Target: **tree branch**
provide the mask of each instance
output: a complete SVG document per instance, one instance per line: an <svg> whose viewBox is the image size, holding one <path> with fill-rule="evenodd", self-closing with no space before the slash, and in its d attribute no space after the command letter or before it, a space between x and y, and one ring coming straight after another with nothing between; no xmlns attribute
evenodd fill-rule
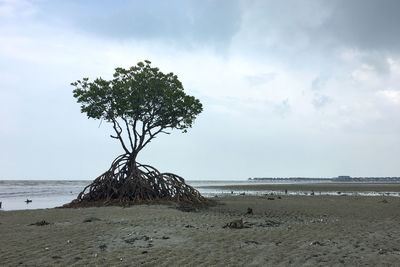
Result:
<svg viewBox="0 0 400 267"><path fill-rule="evenodd" d="M151 131L152 128L150 128L149 131L149 137L150 135L149 139L145 141L142 147L142 148L146 146L152 139L154 139L157 134L163 132L163 129L165 128L161 128L152 134Z"/></svg>
<svg viewBox="0 0 400 267"><path fill-rule="evenodd" d="M127 148L126 147L121 135L122 131L122 129L119 124L116 120L117 119L112 119L113 123L113 127L115 131L117 134L117 136L113 136L111 135L112 138L120 139L119 140L123 148L127 154L131 154ZM118 126L118 130L117 128Z"/></svg>
<svg viewBox="0 0 400 267"><path fill-rule="evenodd" d="M139 135L136 129L137 121L136 119L135 119L132 127L134 135L134 147L136 151L137 145L137 143Z"/></svg>
<svg viewBox="0 0 400 267"><path fill-rule="evenodd" d="M132 150L133 152L135 149L135 148L132 141L131 133L129 128L129 124L127 120L123 117L122 118L125 123L128 134L129 139Z"/></svg>

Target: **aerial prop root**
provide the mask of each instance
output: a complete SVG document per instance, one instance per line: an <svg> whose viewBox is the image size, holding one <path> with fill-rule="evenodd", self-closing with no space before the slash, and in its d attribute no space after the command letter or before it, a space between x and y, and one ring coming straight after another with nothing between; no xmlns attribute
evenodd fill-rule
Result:
<svg viewBox="0 0 400 267"><path fill-rule="evenodd" d="M182 177L171 173L161 173L155 168L149 165L140 164L132 159L129 154L125 154L116 158L112 164L109 170L102 174L80 192L77 198L63 207L73 207L97 205L127 205L146 202L153 202L161 200L173 201L188 204L201 206L211 201L204 197L195 189L186 183Z"/></svg>

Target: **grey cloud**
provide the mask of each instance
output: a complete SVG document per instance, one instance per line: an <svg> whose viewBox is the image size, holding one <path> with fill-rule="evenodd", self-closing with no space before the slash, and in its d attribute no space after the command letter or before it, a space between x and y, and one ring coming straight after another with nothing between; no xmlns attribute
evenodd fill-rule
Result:
<svg viewBox="0 0 400 267"><path fill-rule="evenodd" d="M390 66L385 55L382 53L375 52L372 52L365 54L360 57L360 61L366 64L374 69L374 71L380 74L386 74L390 73Z"/></svg>
<svg viewBox="0 0 400 267"><path fill-rule="evenodd" d="M332 2L332 14L321 26L319 33L325 35L329 35L348 46L353 46L361 49L391 51L399 52L400 34L399 36L400 18L400 1L396 0L382 0L378 1L374 0L338 0Z"/></svg>
<svg viewBox="0 0 400 267"><path fill-rule="evenodd" d="M64 3L64 11L47 5L47 13L52 12L56 12L55 16L63 16L72 22L77 27L89 33L101 36L115 38L121 40L132 39L141 41L146 40L160 40L166 42L171 42L179 46L186 46L210 44L217 46L222 46L229 45L232 37L239 28L240 24L241 14L237 1L196 1L192 0L188 1L182 0L165 1L159 0L151 0L149 1L116 1L111 4L102 2L96 3L97 6L94 11L92 6L86 8L84 3L77 2L73 4Z"/></svg>
<svg viewBox="0 0 400 267"><path fill-rule="evenodd" d="M240 34L240 38L236 38L239 47L247 49L247 53L259 58L263 56L268 59L272 58L294 69L302 67L326 68L333 65L340 60L339 54L345 49L353 49L368 53L376 53L376 57L382 59L394 53L400 54L400 33L400 0L340 0L324 1L312 0L304 1L298 0L276 1L269 0L265 1L251 1L250 4L244 5L245 15L243 19ZM384 67L384 64L376 67Z"/></svg>

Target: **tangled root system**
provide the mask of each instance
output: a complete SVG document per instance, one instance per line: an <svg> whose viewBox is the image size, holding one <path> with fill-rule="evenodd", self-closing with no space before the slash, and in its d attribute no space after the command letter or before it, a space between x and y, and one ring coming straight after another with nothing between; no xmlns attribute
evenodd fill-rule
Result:
<svg viewBox="0 0 400 267"><path fill-rule="evenodd" d="M141 203L148 203L162 201L171 201L198 206L206 205L209 200L205 198L195 189L191 186L186 184L183 178L177 175L170 173L161 173L153 167L148 165L144 165L132 160L129 154L124 154L115 159L110 169L97 178L80 192L77 198L62 207L74 207L114 205L126 206Z"/></svg>

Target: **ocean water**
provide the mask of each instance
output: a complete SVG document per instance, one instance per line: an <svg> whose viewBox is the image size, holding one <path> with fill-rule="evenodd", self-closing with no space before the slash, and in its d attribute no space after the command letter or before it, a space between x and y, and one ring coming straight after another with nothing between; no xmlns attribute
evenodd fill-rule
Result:
<svg viewBox="0 0 400 267"><path fill-rule="evenodd" d="M83 189L87 185L92 181L81 181L49 180L4 180L0 182L0 202L2 202L2 210L40 209L57 207L72 201ZM27 198L28 199L33 201L30 203L26 203Z"/></svg>
<svg viewBox="0 0 400 267"><path fill-rule="evenodd" d="M2 202L2 210L42 209L58 207L70 202L77 197L77 195L92 181L88 180L83 181L75 180L68 181L66 180L0 180L0 202ZM186 181L186 182L200 191L200 193L206 196L212 196L217 194L224 193L220 190L200 188L203 186L234 185L254 184L254 182L243 180L230 181L224 180L217 181L205 180L203 181ZM28 199L33 201L29 203L24 202Z"/></svg>
<svg viewBox="0 0 400 267"><path fill-rule="evenodd" d="M70 202L77 197L77 195L92 181L80 181L76 180L72 181L60 180L0 180L0 202L2 202L2 207L0 210L13 210L36 209L54 208ZM197 189L203 196L210 197L217 195L229 194L233 193L229 190L207 188L207 186L242 185L255 184L298 183L293 181L259 181L237 180L188 180L187 183ZM254 194L258 195L265 194L282 194L282 192L268 191L245 191L246 194ZM354 194L360 195L379 196L383 193L370 192L355 192ZM290 194L309 194L312 192L290 192ZM325 195L336 195L336 192L324 192ZM399 192L390 194L392 196L400 196ZM237 191L232 194L239 194L243 192ZM29 203L24 202L28 199L33 201Z"/></svg>

